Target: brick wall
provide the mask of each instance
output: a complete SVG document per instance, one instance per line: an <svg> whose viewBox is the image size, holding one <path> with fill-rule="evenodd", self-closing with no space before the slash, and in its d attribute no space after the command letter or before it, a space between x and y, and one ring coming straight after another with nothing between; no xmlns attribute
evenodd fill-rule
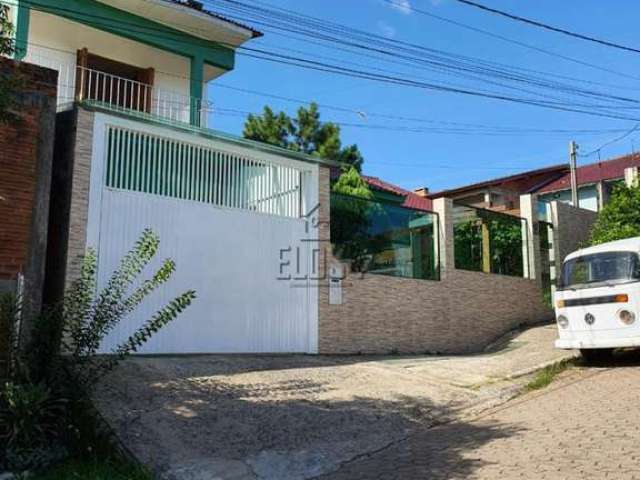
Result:
<svg viewBox="0 0 640 480"><path fill-rule="evenodd" d="M436 199L433 208L439 213L440 256L442 272L440 281L430 281L370 274L352 274L343 280L343 304L329 306L328 281L322 283L319 294L319 353L334 354L375 353L463 353L480 351L497 338L513 328L544 322L553 318L553 312L544 304L540 283L537 279L521 278L454 269L452 210L450 200ZM328 204L329 182L321 174L320 198ZM329 220L328 208L322 210L321 220ZM535 212L535 203L529 198L531 212ZM328 253L328 262L338 262ZM532 230L537 220L532 216Z"/></svg>
<svg viewBox="0 0 640 480"><path fill-rule="evenodd" d="M12 97L10 112L13 116L9 122L0 125L0 280L4 289L14 289L13 284L18 274L24 274L24 301L23 308L27 314L38 311L41 306L47 236L47 224L56 106L57 84L57 71L0 57L0 75L14 82L10 90Z"/></svg>
<svg viewBox="0 0 640 480"><path fill-rule="evenodd" d="M19 89L14 96L16 104L12 110L17 118L4 125L0 125L0 216L2 220L0 231L0 279L11 279L24 270L27 262L33 212L36 200L37 186L37 176L39 172L38 157L41 153L41 141L44 116L47 122L54 123L57 79L57 72L27 64L14 62L0 57L0 75L20 80ZM51 102L54 108L51 113Z"/></svg>

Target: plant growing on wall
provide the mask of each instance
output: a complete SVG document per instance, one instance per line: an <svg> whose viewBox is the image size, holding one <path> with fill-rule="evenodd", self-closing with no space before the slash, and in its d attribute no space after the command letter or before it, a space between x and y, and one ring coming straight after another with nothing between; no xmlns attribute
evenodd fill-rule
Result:
<svg viewBox="0 0 640 480"><path fill-rule="evenodd" d="M147 228L130 252L126 254L103 288L97 292L97 256L90 249L84 258L80 276L68 290L60 304L47 308L35 321L30 343L16 352L8 382L0 391L0 438L7 447L3 455L0 451L0 465L18 470L43 467L66 453L86 453L86 449L94 447L93 442L98 421L91 405L90 396L97 382L121 361L144 345L151 337L179 316L195 300L195 291L189 290L172 300L149 319L107 356L97 355L102 341L128 315L134 312L146 297L170 279L175 270L175 263L168 259L146 280L139 279L159 249L159 237ZM13 315L18 309L4 304L0 315Z"/></svg>
<svg viewBox="0 0 640 480"><path fill-rule="evenodd" d="M334 253L338 258L351 261L351 267L353 271L361 271L365 269L366 259L369 248L369 229L371 222L371 215L376 205L371 202L373 195L367 184L354 167L345 169L332 188L331 207L331 240L334 247Z"/></svg>
<svg viewBox="0 0 640 480"><path fill-rule="evenodd" d="M477 271L482 271L482 242L481 225L474 219L454 225L454 239L455 267L459 269Z"/></svg>
<svg viewBox="0 0 640 480"><path fill-rule="evenodd" d="M590 235L589 244L594 245L622 239L640 236L640 185L629 187L625 185L621 185L615 188L609 201L599 213Z"/></svg>

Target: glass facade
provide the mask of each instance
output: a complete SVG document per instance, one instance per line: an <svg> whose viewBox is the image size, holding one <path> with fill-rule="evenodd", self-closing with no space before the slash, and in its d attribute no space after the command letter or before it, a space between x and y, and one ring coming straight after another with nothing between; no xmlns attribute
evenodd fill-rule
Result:
<svg viewBox="0 0 640 480"><path fill-rule="evenodd" d="M428 280L439 280L439 255L437 214L403 207L396 204L370 200L332 193L331 198L331 238L334 254L338 259L350 262L352 271Z"/></svg>

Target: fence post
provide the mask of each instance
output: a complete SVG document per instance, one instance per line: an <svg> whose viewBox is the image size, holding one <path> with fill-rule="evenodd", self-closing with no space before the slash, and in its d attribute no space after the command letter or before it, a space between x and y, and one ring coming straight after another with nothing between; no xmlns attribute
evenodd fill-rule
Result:
<svg viewBox="0 0 640 480"><path fill-rule="evenodd" d="M454 242L453 213L453 200L443 197L433 200L433 209L438 215L438 228L439 242L440 266L441 278L445 278L448 271L455 269Z"/></svg>
<svg viewBox="0 0 640 480"><path fill-rule="evenodd" d="M526 220L528 260L528 273L527 278L534 279L542 286L541 258L539 234L538 205L537 198L531 194L520 196L520 207L521 217ZM525 273L527 272L527 268L525 268Z"/></svg>

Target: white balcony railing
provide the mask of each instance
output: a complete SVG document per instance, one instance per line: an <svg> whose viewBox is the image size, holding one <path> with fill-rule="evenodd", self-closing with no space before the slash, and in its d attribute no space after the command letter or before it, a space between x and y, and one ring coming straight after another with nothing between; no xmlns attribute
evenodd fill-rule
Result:
<svg viewBox="0 0 640 480"><path fill-rule="evenodd" d="M213 110L212 103L176 92L104 72L70 64L57 59L30 53L25 61L57 70L59 74L58 87L58 111L68 110L75 101L92 102L118 111L145 114L173 122L186 123L206 127L208 114Z"/></svg>

